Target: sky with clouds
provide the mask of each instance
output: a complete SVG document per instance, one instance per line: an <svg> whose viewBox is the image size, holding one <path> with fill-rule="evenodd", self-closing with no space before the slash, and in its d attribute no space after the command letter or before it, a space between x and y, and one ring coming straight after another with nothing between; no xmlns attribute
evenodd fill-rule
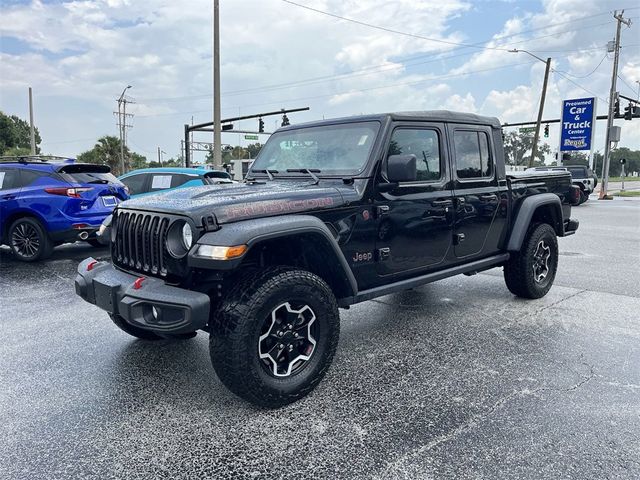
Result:
<svg viewBox="0 0 640 480"><path fill-rule="evenodd" d="M321 118L400 110L448 109L497 116L504 122L535 121L545 64L524 53L509 53L510 48L525 49L540 57L553 59L544 118L558 118L562 99L598 96L598 114L606 114L613 59L605 47L615 34L614 10L624 9L632 28L623 27L618 86L619 93L636 99L640 77L640 7L632 0L546 0L542 1L462 0L295 0L299 4L335 15L327 15L280 0L221 0L221 78L223 118L286 108L309 106L311 111L289 115L292 123ZM100 135L116 134L116 100L125 86L132 84L130 112L134 114L128 141L132 149L154 160L158 146L170 156L178 155L184 124L212 120L212 0L173 1L169 0L22 1L3 0L0 9L0 111L28 118L27 87L33 86L36 122L42 136L44 153L74 156L91 147ZM622 121L622 146L640 149L640 120ZM595 149L604 149L604 122L597 122ZM551 125L550 148L558 149L558 125ZM223 134L223 143L246 143L236 134ZM266 130L273 130L280 118L265 118ZM240 122L242 129L257 130L257 121ZM338 16L383 28L376 28L335 18ZM201 133L194 140L210 141L210 135Z"/></svg>

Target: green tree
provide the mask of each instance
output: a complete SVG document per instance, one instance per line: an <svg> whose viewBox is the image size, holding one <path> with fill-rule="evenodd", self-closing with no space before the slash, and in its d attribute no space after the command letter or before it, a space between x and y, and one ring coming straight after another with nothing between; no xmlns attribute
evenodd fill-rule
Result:
<svg viewBox="0 0 640 480"><path fill-rule="evenodd" d="M611 151L609 170L609 176L620 176L622 168L621 159L626 159L625 170L627 175L633 172L640 172L640 150L631 150L626 147L620 147ZM603 155L597 152L594 156L594 170L598 176L601 176L603 163Z"/></svg>
<svg viewBox="0 0 640 480"><path fill-rule="evenodd" d="M249 144L246 148L246 150L248 154L248 158L255 159L258 154L260 151L263 145L258 142L253 144Z"/></svg>
<svg viewBox="0 0 640 480"><path fill-rule="evenodd" d="M9 116L0 111L0 155L21 155L30 153L30 126L28 122L14 115ZM36 154L40 154L40 149L38 145L42 142L39 131L35 126L35 132Z"/></svg>
<svg viewBox="0 0 640 480"><path fill-rule="evenodd" d="M505 158L508 165L522 165L527 166L531 157L531 153L533 144L533 136L511 131L504 136L504 142ZM548 144L542 144L538 143L538 147L536 157L534 161L534 166L544 165L545 155L552 153Z"/></svg>
<svg viewBox="0 0 640 480"><path fill-rule="evenodd" d="M122 174L121 168L120 147L120 140L114 136L102 136L96 143L93 148L78 155L77 159L79 162L101 164L108 165L113 173L117 176ZM137 153L132 152L125 146L124 153L126 171L148 167L147 158Z"/></svg>

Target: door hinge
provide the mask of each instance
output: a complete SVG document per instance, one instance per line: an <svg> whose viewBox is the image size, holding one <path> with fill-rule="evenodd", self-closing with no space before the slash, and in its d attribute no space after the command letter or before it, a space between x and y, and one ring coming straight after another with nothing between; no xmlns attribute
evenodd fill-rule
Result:
<svg viewBox="0 0 640 480"><path fill-rule="evenodd" d="M378 261L384 261L389 258L390 254L390 249L389 247L386 247L378 249Z"/></svg>
<svg viewBox="0 0 640 480"><path fill-rule="evenodd" d="M388 205L380 205L375 207L376 215L377 218L380 218L389 214L390 209Z"/></svg>

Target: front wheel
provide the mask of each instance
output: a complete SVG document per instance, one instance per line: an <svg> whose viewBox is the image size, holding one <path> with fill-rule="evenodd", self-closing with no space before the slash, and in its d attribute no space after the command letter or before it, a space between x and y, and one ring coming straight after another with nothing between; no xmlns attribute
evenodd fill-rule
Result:
<svg viewBox="0 0 640 480"><path fill-rule="evenodd" d="M222 382L236 395L258 406L273 408L281 407L302 398L314 389L324 376L332 361L339 339L339 317L336 299L326 282L313 273L281 267L270 267L239 279L225 296L211 317L210 354L215 371Z"/></svg>
<svg viewBox="0 0 640 480"><path fill-rule="evenodd" d="M507 287L514 295L525 298L534 299L544 297L553 284L558 266L558 246L555 230L549 224L534 224L530 228L523 242L520 251L514 254L504 267L504 276Z"/></svg>

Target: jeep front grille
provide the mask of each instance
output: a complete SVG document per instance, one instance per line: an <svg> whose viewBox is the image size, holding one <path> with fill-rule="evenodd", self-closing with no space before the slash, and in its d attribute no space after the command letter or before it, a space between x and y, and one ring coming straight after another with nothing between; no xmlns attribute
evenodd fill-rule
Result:
<svg viewBox="0 0 640 480"><path fill-rule="evenodd" d="M114 218L112 241L112 260L119 266L126 269L166 277L169 272L168 267L171 262L166 249L166 237L171 221L168 216L153 213L119 210Z"/></svg>

